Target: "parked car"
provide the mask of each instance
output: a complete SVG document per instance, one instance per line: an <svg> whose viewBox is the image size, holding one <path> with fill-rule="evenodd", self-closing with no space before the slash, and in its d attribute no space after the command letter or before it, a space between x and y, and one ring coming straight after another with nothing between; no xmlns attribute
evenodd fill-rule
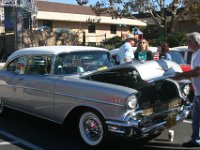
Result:
<svg viewBox="0 0 200 150"><path fill-rule="evenodd" d="M172 62L173 61L180 65L180 66L183 71L183 72L191 70L191 68L190 64L187 64L180 52L176 49L171 49L170 52L172 58Z"/></svg>
<svg viewBox="0 0 200 150"><path fill-rule="evenodd" d="M115 48L117 49L110 50L110 52L112 56L113 60L114 58L115 64L119 64L119 60L118 60L117 56L119 49L120 48ZM150 50L153 52L154 58L152 59L157 60L159 59L158 53L156 53L157 51L157 47L150 47ZM133 47L132 51L133 49L133 53L136 51L137 47Z"/></svg>
<svg viewBox="0 0 200 150"><path fill-rule="evenodd" d="M180 52L183 56L185 61L186 61L187 64L190 64L191 62L192 51L188 49L188 46L180 46L176 47L170 48Z"/></svg>
<svg viewBox="0 0 200 150"><path fill-rule="evenodd" d="M175 48L170 48L170 53L172 58L172 62L173 61L180 65L181 68L184 72L187 71L191 70L191 66L185 62L184 58L181 54L180 51ZM116 63L116 64L120 64L119 63L117 59L117 54L119 50L119 48L115 49L110 51L110 52L112 56ZM153 58L154 60L158 60L159 58L159 54L157 52L157 47L150 47L150 49L152 52L154 57ZM136 49L136 47L133 47L133 53Z"/></svg>
<svg viewBox="0 0 200 150"><path fill-rule="evenodd" d="M183 72L191 70L191 68L190 64L186 63L186 61L184 60L183 53L185 57L186 56L187 56L186 54L188 54L188 60L191 53L185 53L188 52L188 51L184 49L186 47L180 47L183 49L174 48L170 48L170 54L172 58L172 62L173 61L180 65L181 68ZM115 61L116 64L120 64L119 63L117 59L117 54L119 50L119 48L115 49L110 51L110 52L112 56L112 57ZM150 47L151 52L152 50L154 60L159 60L159 53L157 51L157 47ZM190 93L188 97L189 97L190 102L194 101L193 100L194 94L194 90L192 86L192 84L190 84ZM136 49L136 47L133 47L133 53Z"/></svg>
<svg viewBox="0 0 200 150"><path fill-rule="evenodd" d="M61 124L65 122L74 123L78 131L83 142L92 147L97 147L106 142L111 134L134 140L145 137L151 137L167 128L169 128L184 120L187 116L191 108L191 104L188 100L189 80L174 81L171 77L173 77L175 72L182 72L180 66L171 61L163 60L143 62L132 62L122 65L113 65L112 59L108 50L94 47L68 46L48 46L44 47L35 47L18 50L8 58L4 67L0 72L0 113L2 114L5 106L7 107Z"/></svg>

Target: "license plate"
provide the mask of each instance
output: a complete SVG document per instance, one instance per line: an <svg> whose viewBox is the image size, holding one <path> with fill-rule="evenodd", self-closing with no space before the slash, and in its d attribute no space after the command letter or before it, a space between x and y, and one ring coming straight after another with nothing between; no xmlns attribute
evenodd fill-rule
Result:
<svg viewBox="0 0 200 150"><path fill-rule="evenodd" d="M176 99L172 101L171 102L162 104L149 108L143 110L143 115L146 116L151 115L155 113L157 113L171 109L176 107L179 106L180 102L180 100L178 99Z"/></svg>
<svg viewBox="0 0 200 150"><path fill-rule="evenodd" d="M176 125L176 114L171 114L167 117L166 124L166 128L170 128Z"/></svg>

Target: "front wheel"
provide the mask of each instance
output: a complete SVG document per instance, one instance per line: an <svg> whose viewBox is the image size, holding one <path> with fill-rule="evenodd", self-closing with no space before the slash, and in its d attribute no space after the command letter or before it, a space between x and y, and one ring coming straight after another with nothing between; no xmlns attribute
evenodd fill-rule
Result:
<svg viewBox="0 0 200 150"><path fill-rule="evenodd" d="M91 112L83 112L80 116L78 126L79 124L79 129L80 135L82 139L87 145L95 147L99 147L98 146L103 144L105 140L106 136L106 132L107 132L105 128L103 120L97 115L95 113Z"/></svg>

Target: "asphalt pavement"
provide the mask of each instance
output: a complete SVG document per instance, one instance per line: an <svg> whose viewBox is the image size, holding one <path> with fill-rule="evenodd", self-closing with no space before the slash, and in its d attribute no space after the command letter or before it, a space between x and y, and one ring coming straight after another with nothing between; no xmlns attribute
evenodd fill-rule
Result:
<svg viewBox="0 0 200 150"><path fill-rule="evenodd" d="M0 150L75 150L73 149L80 150L88 150L93 149L87 147L83 144L75 133L72 129L67 129L60 125L41 119L34 117L18 112L10 110L0 117ZM169 149L168 150L174 149L172 150L200 150L200 148L185 148L181 146L183 142L190 140L191 132L192 132L191 127L191 121L192 120L188 119L183 122L170 129L174 130L175 134L174 141L170 142L168 139L168 129L162 132L162 134L154 139L145 144L141 144L121 141L119 139L113 142L110 146L102 148L102 150L108 150L112 149L119 150L128 150L132 149L137 150L154 150L158 149L163 150Z"/></svg>

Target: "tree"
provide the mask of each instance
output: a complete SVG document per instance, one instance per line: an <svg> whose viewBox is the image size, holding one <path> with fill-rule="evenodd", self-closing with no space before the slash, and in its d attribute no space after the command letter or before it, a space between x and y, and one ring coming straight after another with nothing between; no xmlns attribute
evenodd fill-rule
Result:
<svg viewBox="0 0 200 150"><path fill-rule="evenodd" d="M199 10L200 6L200 2L198 1L194 2L189 8L188 13L189 16L190 14L191 18L192 19L199 25L200 25L200 8Z"/></svg>
<svg viewBox="0 0 200 150"><path fill-rule="evenodd" d="M59 28L55 31L51 31L46 28L43 28L45 29L41 31L35 30L24 30L23 35L23 41L24 47L31 47L42 46L59 45L80 45L79 38L80 31L73 31L67 28Z"/></svg>
<svg viewBox="0 0 200 150"><path fill-rule="evenodd" d="M175 26L178 20L182 17L188 15L192 16L192 19L196 21L196 22L200 22L200 12L199 8L200 4L200 0L173 0L168 4L166 4L166 0L103 0L100 2L98 1L95 5L91 7L96 14L99 15L106 13L108 13L114 18L118 18L122 17L133 16L134 13L145 14L150 14L151 17L154 21L156 25L164 29L165 41L167 36L167 35L173 33L174 31Z"/></svg>

